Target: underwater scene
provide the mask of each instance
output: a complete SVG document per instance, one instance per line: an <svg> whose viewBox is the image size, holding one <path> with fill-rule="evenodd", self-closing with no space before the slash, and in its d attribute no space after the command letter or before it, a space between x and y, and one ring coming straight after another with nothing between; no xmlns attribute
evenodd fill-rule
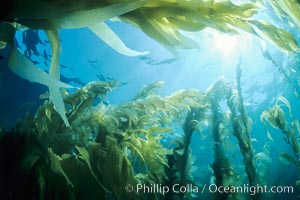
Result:
<svg viewBox="0 0 300 200"><path fill-rule="evenodd" d="M52 199L56 200L73 199L111 200L158 199L174 200L187 199L239 200L290 199L300 199L300 1L296 0L87 0L68 1L59 0L10 0L0 7L0 199Z"/></svg>

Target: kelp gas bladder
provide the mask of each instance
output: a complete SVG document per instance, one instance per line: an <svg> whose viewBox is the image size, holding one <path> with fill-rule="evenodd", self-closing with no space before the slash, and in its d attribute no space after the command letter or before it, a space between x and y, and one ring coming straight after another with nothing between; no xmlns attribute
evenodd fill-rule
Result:
<svg viewBox="0 0 300 200"><path fill-rule="evenodd" d="M185 36L181 31L187 31L191 32L200 31L207 27L215 29L219 31L233 34L240 33L244 31L268 40L284 51L288 51L293 52L298 50L298 45L292 34L265 21L252 19L252 16L260 10L260 1L238 5L233 4L230 0L226 0L218 2L210 0L171 0L118 0L113 2L109 0L89 1L80 0L74 1L68 1L58 0L54 1L32 0L24 2L20 0L15 0L11 2L7 2L8 7L1 6L2 10L0 18L0 47L4 48L8 43L11 47L11 54L9 60L9 67L18 75L30 81L39 83L48 86L50 91L50 97L55 109L60 115L67 127L69 126L59 88L63 87L66 88L70 86L59 81L60 74L59 69L60 44L57 29L87 27L105 42L117 51L125 55L132 56L137 56L146 54L148 52L139 52L129 49L122 41L109 27L104 21L116 17L139 28L149 36L153 38L160 43L174 55L178 55L177 49L183 49L198 48L197 42ZM40 69L36 66L17 50L13 43L13 39L15 30L25 26L30 28L46 30L48 36L51 44L52 52L52 58L49 74ZM280 1L285 6L281 9L277 9L279 4L272 4L276 14L282 13L298 25L299 19L297 12L295 12L300 6L296 3L290 5Z"/></svg>

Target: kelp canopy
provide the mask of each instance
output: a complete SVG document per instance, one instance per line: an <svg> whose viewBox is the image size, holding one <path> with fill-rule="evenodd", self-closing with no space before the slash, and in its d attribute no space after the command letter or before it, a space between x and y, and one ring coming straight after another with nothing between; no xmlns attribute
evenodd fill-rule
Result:
<svg viewBox="0 0 300 200"><path fill-rule="evenodd" d="M138 56L148 54L129 49L104 21L109 20L120 20L136 27L161 44L175 56L179 55L179 49L197 49L200 45L199 41L188 37L185 32L197 32L209 28L228 34L238 34L249 33L257 37L263 43L268 40L282 51L292 53L298 52L299 47L293 34L275 25L270 21L261 20L257 14L267 9L275 13L279 19L288 21L291 26L300 27L299 4L295 1L252 1L242 2L203 0L161 0L111 1L46 1L30 0L25 3L21 0L7 2L11 6L1 13L0 38L2 48L9 48L10 54L8 63L11 70L25 79L45 85L49 88L50 98L41 105L33 116L29 115L10 130L0 130L0 181L0 199L188 199L198 199L202 197L216 199L247 199L249 195L245 193L210 193L206 190L204 194L192 193L128 192L125 187L129 184L134 187L138 184L150 186L156 184L170 187L175 184L186 185L191 184L200 188L208 181L195 179L195 172L199 173L191 147L192 137L196 132L207 143L212 154L211 162L207 172L212 184L231 187L246 184L251 186L275 183L267 177L271 162L268 141L261 152L256 152L253 146L252 128L253 122L247 112L242 94L242 70L240 64L236 67L236 81L230 81L220 77L205 93L194 89L181 90L167 96L160 96L156 91L164 86L163 82L156 82L146 86L132 99L117 105L105 102L107 94L120 85L117 81L91 82L81 88L74 88L60 80L60 48L58 29L87 27L106 43L120 53L129 56ZM284 97L279 97L273 106L262 113L261 121L266 127L270 125L281 132L284 140L291 151L280 153L279 159L286 164L292 164L299 171L299 137L300 127L297 119L290 120L292 113L289 101ZM41 29L46 32L52 51L49 73L39 68L18 50L13 41L16 30L25 28ZM233 147L239 150L243 162L239 165L234 162L231 154ZM250 195L252 199L273 198L274 193ZM267 49L263 49L264 58L274 62ZM300 186L299 172L296 177L295 189ZM268 131L267 136L271 143L273 132ZM63 88L73 88L68 91Z"/></svg>

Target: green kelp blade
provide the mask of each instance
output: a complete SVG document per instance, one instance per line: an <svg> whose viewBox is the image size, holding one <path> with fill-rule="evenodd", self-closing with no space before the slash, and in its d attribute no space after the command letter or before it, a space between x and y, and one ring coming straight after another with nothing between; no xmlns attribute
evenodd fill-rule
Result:
<svg viewBox="0 0 300 200"><path fill-rule="evenodd" d="M87 149L83 147L76 146L75 148L76 148L81 156L80 156L86 163L89 169L91 174L95 179L99 185L104 191L109 193L110 191L103 185L95 174L91 165L89 153Z"/></svg>
<svg viewBox="0 0 300 200"><path fill-rule="evenodd" d="M180 28L176 26L169 21L170 18L176 18L180 17L185 19L186 21L187 19L185 15L186 12L190 12L195 13L191 11L185 11L187 10L183 7L184 8L176 7L169 7L165 6L167 7L148 8L144 8L140 9L142 14L148 19L151 24L160 34L162 36L167 40L170 46L175 46L176 48L187 49L197 49L199 48L197 44L192 40L184 35L180 32ZM189 23L190 21L194 22L195 21L191 20L185 22ZM204 26L200 26L199 31ZM200 17L199 15L198 18Z"/></svg>
<svg viewBox="0 0 300 200"><path fill-rule="evenodd" d="M263 124L267 129L267 123L271 125L274 128L278 128L278 124L277 124L275 119L273 115L272 114L272 110L270 109L271 110L267 110L263 111L260 117L261 124L262 122Z"/></svg>
<svg viewBox="0 0 300 200"><path fill-rule="evenodd" d="M129 142L124 142L125 146L126 145L133 150L135 151L133 152L136 152L141 159L142 160L142 164L144 164L145 168L146 169L147 169L147 165L142 153L140 151L138 148L139 147L137 147L133 144Z"/></svg>
<svg viewBox="0 0 300 200"><path fill-rule="evenodd" d="M162 27L160 27L158 22L148 18L144 13L139 10L137 10L124 15L122 15L122 20L135 26L142 30L144 33L158 42L163 46L172 54L175 56L178 56L178 51L177 51L175 43L170 43L170 39L174 40L172 35L168 35L168 38L165 37L166 33L163 33L163 31Z"/></svg>
<svg viewBox="0 0 300 200"><path fill-rule="evenodd" d="M67 154L67 155L63 154L61 160L61 166L72 183L73 185L72 190L74 193L75 198L73 199L105 199L105 193L106 193L100 185L99 187L98 181L97 181L95 176L92 174L90 169L88 165L85 160L74 155Z"/></svg>
<svg viewBox="0 0 300 200"><path fill-rule="evenodd" d="M192 22L188 21L184 18L178 17L173 17L168 19L170 24L171 23L174 27L175 26L184 31L187 31L194 32L203 30L207 26L202 23L193 21L195 22Z"/></svg>
<svg viewBox="0 0 300 200"><path fill-rule="evenodd" d="M152 94L155 94L156 92L156 90L163 88L165 83L162 81L156 81L158 82L154 82L147 85L144 85L136 95L134 99L140 99L145 98Z"/></svg>
<svg viewBox="0 0 300 200"><path fill-rule="evenodd" d="M73 187L73 183L69 180L69 178L65 172L62 167L61 162L62 159L57 155L53 152L51 148L48 148L48 153L51 161L51 165L50 167L51 171L52 171L64 177L67 183Z"/></svg>
<svg viewBox="0 0 300 200"><path fill-rule="evenodd" d="M140 52L129 49L122 41L114 32L114 31L110 29L110 27L103 22L101 23L99 23L91 25L88 28L92 31L101 39L108 45L115 50L120 53L124 55L131 56L140 56L148 54L150 52Z"/></svg>
<svg viewBox="0 0 300 200"><path fill-rule="evenodd" d="M266 39L281 49L286 51L290 51L294 52L299 51L299 46L297 42L292 34L284 30L279 28L272 25L267 22L261 21L257 21L251 20L253 21L248 21L254 26L255 30L259 36Z"/></svg>
<svg viewBox="0 0 300 200"><path fill-rule="evenodd" d="M46 30L46 32L50 42L52 51L52 55L51 60L49 74L54 80L60 80L60 42L58 32L57 30ZM63 120L66 126L69 127L70 125L65 113L66 113L62 95L61 95L59 87L53 85L49 85L50 99L53 102L55 110L57 111Z"/></svg>
<svg viewBox="0 0 300 200"><path fill-rule="evenodd" d="M238 27L237 30L238 31L239 29L247 32L254 35L258 35L257 34L255 30L251 25L251 24L248 23L247 20L242 20L238 18L228 18L227 20L229 24L230 24L234 27Z"/></svg>

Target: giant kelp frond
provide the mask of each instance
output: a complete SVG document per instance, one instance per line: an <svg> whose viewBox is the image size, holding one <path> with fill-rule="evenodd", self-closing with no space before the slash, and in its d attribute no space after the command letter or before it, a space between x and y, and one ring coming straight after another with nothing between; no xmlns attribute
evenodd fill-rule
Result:
<svg viewBox="0 0 300 200"><path fill-rule="evenodd" d="M290 103L289 102L285 97L281 96L279 97L278 97L275 103L270 109L263 111L260 117L261 122L266 125L265 122L268 122L273 128L277 128L280 129L285 127L287 123L285 116L285 113L283 109L283 106L287 107L289 112L289 115L292 116L291 111Z"/></svg>
<svg viewBox="0 0 300 200"><path fill-rule="evenodd" d="M270 52L266 49L262 49L262 53L265 59L269 60L277 69L283 76L288 84L290 85L295 92L295 93L297 97L300 93L298 86L300 84L298 84L294 82L291 76L291 72L292 70L294 74L293 68L289 69L286 69L281 62L276 62L274 58L271 56ZM291 66L293 66L292 64Z"/></svg>
<svg viewBox="0 0 300 200"><path fill-rule="evenodd" d="M282 96L278 97L274 105L269 109L263 112L261 116L261 120L264 120L268 122L273 128L276 128L280 130L282 134L283 138L286 143L291 149L293 154L286 153L284 152L279 155L279 160L286 164L290 164L294 165L298 168L298 172L300 172L300 143L299 139L300 133L300 127L299 122L298 120L294 120L290 122L286 119L285 110L281 108L284 106L288 108L288 112L291 118L291 109L289 101L285 98L285 97ZM300 174L298 174L298 179L296 183L297 187L299 187L300 179ZM262 122L265 123L264 121Z"/></svg>
<svg viewBox="0 0 300 200"><path fill-rule="evenodd" d="M226 123L228 127L227 117L220 107L220 102L230 96L230 84L222 77L215 81L213 85L207 89L207 94L209 98L210 102L211 114L211 132L213 143L214 160L211 166L213 174L212 181L217 185L234 185L239 184L239 178L235 176L235 169L229 158L227 154L225 153L228 147L227 144L226 139L229 131L227 130ZM227 194L222 193L214 194L214 199L242 199L241 194L235 194L231 197Z"/></svg>
<svg viewBox="0 0 300 200"><path fill-rule="evenodd" d="M249 183L251 185L255 185L257 181L257 173L254 164L254 150L251 142L252 120L248 115L245 108L244 103L244 99L242 93L241 77L242 79L241 59L236 67L236 75L237 91L235 92L231 90L228 96L227 104L231 112L230 117L232 124L233 128L233 134L238 141L239 148L242 155L244 159L245 167L245 171L248 177ZM252 199L260 199L259 194L255 194Z"/></svg>
<svg viewBox="0 0 300 200"><path fill-rule="evenodd" d="M216 1L200 1L195 0L191 1L158 1L146 3L143 7L125 14L121 16L121 19L138 27L148 35L156 40L166 47L171 52L176 55L178 48L188 49L189 48L197 48L194 41L184 36L184 34L180 31L190 31L192 32L199 31L205 28L212 28L222 32L231 33L237 33L241 30L267 39L282 49L288 51L296 51L299 47L292 34L269 23L251 19L254 14L260 11L260 8L254 4L246 4L236 5L228 1L214 2Z"/></svg>
<svg viewBox="0 0 300 200"><path fill-rule="evenodd" d="M150 84L143 86L143 88L136 94L135 99L142 98L144 98L152 94L155 94L156 91L154 90L160 89L164 86L164 82L160 81L161 82L154 82Z"/></svg>
<svg viewBox="0 0 300 200"><path fill-rule="evenodd" d="M254 21L252 20L248 22L255 26L254 27L256 31L257 35L258 35L276 45L283 50L289 51L293 52L298 51L299 47L297 42L293 35L287 31L283 29L278 28L267 22L263 21Z"/></svg>
<svg viewBox="0 0 300 200"><path fill-rule="evenodd" d="M275 104L280 106L281 107L285 106L288 110L290 112L288 112L290 117L292 117L292 113L291 106L289 102L285 97L281 96L277 98L275 102Z"/></svg>
<svg viewBox="0 0 300 200"><path fill-rule="evenodd" d="M174 139L170 141L169 145L175 144L175 147L173 149L173 154L169 155L169 159L168 160L171 166L166 170L169 178L169 185L176 184L176 183L185 184L193 183L194 179L193 174L197 168L195 165L196 156L192 156L192 151L190 145L192 138L193 133L200 130L199 126L200 122L205 119L205 113L209 107L207 106L200 107L196 108L197 107L191 107L184 120L183 125L183 133L182 138L178 139ZM177 195L180 196L180 194Z"/></svg>
<svg viewBox="0 0 300 200"><path fill-rule="evenodd" d="M191 107L206 107L207 103L205 99L205 95L196 90L181 90L183 91L178 91L171 95L164 98L158 95L153 94L143 98L132 101L127 102L117 107L110 107L106 112L104 118L107 123L107 127L111 127L110 131L125 130L132 129L133 127L138 128L158 126L164 125L169 126L182 114L191 109ZM151 84L150 87L154 86Z"/></svg>

